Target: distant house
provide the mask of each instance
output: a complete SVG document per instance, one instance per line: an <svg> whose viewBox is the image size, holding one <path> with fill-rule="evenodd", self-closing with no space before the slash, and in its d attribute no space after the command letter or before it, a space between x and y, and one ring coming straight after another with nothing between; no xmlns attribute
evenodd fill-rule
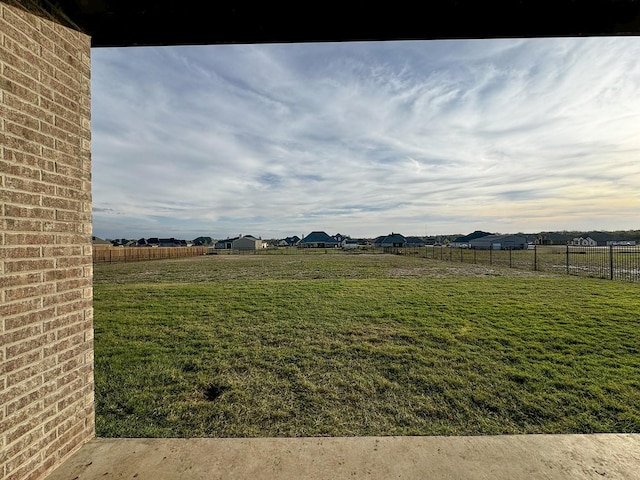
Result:
<svg viewBox="0 0 640 480"><path fill-rule="evenodd" d="M590 237L575 237L577 238L573 238L570 244L574 246L597 246L598 242L592 238Z"/></svg>
<svg viewBox="0 0 640 480"><path fill-rule="evenodd" d="M263 241L254 237L250 235L246 235L233 240L231 248L234 250L243 251L253 251L262 249Z"/></svg>
<svg viewBox="0 0 640 480"><path fill-rule="evenodd" d="M381 248L381 244L382 242L386 237L386 235L382 235L384 236L379 236L373 239L371 242L375 248Z"/></svg>
<svg viewBox="0 0 640 480"><path fill-rule="evenodd" d="M330 236L324 231L314 231L299 241L299 246L303 248L335 248L338 246L338 242L334 238Z"/></svg>
<svg viewBox="0 0 640 480"><path fill-rule="evenodd" d="M217 249L229 249L229 250L233 248L233 241L238 239L240 237L232 237L234 238L229 238L222 240L218 240L215 244L214 248Z"/></svg>
<svg viewBox="0 0 640 480"><path fill-rule="evenodd" d="M401 248L407 246L407 239L402 235L398 233L392 233L386 236L380 242L380 246L383 248Z"/></svg>
<svg viewBox="0 0 640 480"><path fill-rule="evenodd" d="M162 238L158 239L158 246L163 247L173 247L186 246L186 241L182 241L174 238L170 238Z"/></svg>
<svg viewBox="0 0 640 480"><path fill-rule="evenodd" d="M366 248L371 243L366 239L356 239L348 238L343 241L342 246L343 249L351 249Z"/></svg>
<svg viewBox="0 0 640 480"><path fill-rule="evenodd" d="M94 245L98 245L111 246L112 244L110 241L102 239L98 237L94 236L92 236L92 244Z"/></svg>
<svg viewBox="0 0 640 480"><path fill-rule="evenodd" d="M160 244L160 239L156 237L152 237L147 239L147 245L153 247L158 247Z"/></svg>
<svg viewBox="0 0 640 480"><path fill-rule="evenodd" d="M490 233L477 230L465 236L461 236L456 238L451 242L449 244L450 247L455 248L471 248L471 241L479 238L491 235Z"/></svg>
<svg viewBox="0 0 640 480"><path fill-rule="evenodd" d="M343 249L356 249L361 247L361 245L360 240L356 239L352 239L348 238L343 241L342 246Z"/></svg>
<svg viewBox="0 0 640 480"><path fill-rule="evenodd" d="M286 237L286 238L279 241L277 245L281 247L292 247L297 246L300 241L300 237L293 235L295 236L290 237Z"/></svg>
<svg viewBox="0 0 640 480"><path fill-rule="evenodd" d="M594 231L584 233L580 236L574 238L568 242L569 245L588 246L598 246L621 245L635 245L635 242L631 241L625 241L621 240L613 234L608 232Z"/></svg>
<svg viewBox="0 0 640 480"><path fill-rule="evenodd" d="M486 235L469 241L470 248L477 249L508 250L519 250L528 248L527 240L525 236L519 235Z"/></svg>
<svg viewBox="0 0 640 480"><path fill-rule="evenodd" d="M192 243L195 246L208 246L212 244L213 242L211 237L205 236L200 236L193 240Z"/></svg>
<svg viewBox="0 0 640 480"><path fill-rule="evenodd" d="M406 239L406 247L422 247L426 246L426 242L424 238L413 236L407 236Z"/></svg>
<svg viewBox="0 0 640 480"><path fill-rule="evenodd" d="M347 237L339 233L336 234L331 237L337 242L338 246L343 246L344 243L347 238Z"/></svg>

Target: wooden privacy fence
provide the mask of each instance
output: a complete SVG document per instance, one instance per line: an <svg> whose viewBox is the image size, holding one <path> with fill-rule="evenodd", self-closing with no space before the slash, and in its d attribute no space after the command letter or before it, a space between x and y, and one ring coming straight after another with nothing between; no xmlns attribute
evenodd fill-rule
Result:
<svg viewBox="0 0 640 480"><path fill-rule="evenodd" d="M566 246L539 246L526 250L485 250L475 249L453 248L438 246L395 248L388 252L456 262L515 268L537 271L559 273L635 282L640 282L640 246L599 246L589 247L564 245Z"/></svg>
<svg viewBox="0 0 640 480"><path fill-rule="evenodd" d="M209 248L205 246L179 247L112 247L108 246L104 247L98 246L93 246L93 263L124 262L163 259L198 256L207 254Z"/></svg>

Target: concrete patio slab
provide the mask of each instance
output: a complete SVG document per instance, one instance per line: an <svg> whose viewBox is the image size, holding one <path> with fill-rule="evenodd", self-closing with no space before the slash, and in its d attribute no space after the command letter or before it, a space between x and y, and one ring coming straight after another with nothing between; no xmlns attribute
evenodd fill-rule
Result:
<svg viewBox="0 0 640 480"><path fill-rule="evenodd" d="M482 479L606 479L640 480L640 434L594 434L590 435L521 435L438 437L339 437L208 439L111 439L97 438L86 444L64 464L49 476L48 480L134 479L139 480L202 479L247 479L258 480L291 479Z"/></svg>

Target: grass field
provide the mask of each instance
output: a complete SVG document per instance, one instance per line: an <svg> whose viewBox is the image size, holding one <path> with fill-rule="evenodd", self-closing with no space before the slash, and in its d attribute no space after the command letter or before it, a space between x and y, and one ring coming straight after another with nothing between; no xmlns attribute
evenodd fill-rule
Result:
<svg viewBox="0 0 640 480"><path fill-rule="evenodd" d="M452 435L545 433L640 432L640 285L554 275L393 255L346 255L214 256L124 264L96 265L94 280L97 435L110 437Z"/></svg>

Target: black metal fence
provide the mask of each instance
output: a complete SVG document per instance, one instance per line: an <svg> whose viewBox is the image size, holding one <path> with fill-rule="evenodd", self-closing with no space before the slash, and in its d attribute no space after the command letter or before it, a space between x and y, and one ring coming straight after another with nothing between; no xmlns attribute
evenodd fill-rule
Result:
<svg viewBox="0 0 640 480"><path fill-rule="evenodd" d="M456 248L441 246L414 247L393 249L389 252L407 255L415 255L447 261L506 267L545 272L561 273L615 280L635 282L640 282L640 246L599 246L589 247L569 245L565 246L534 246L527 250L487 250Z"/></svg>

